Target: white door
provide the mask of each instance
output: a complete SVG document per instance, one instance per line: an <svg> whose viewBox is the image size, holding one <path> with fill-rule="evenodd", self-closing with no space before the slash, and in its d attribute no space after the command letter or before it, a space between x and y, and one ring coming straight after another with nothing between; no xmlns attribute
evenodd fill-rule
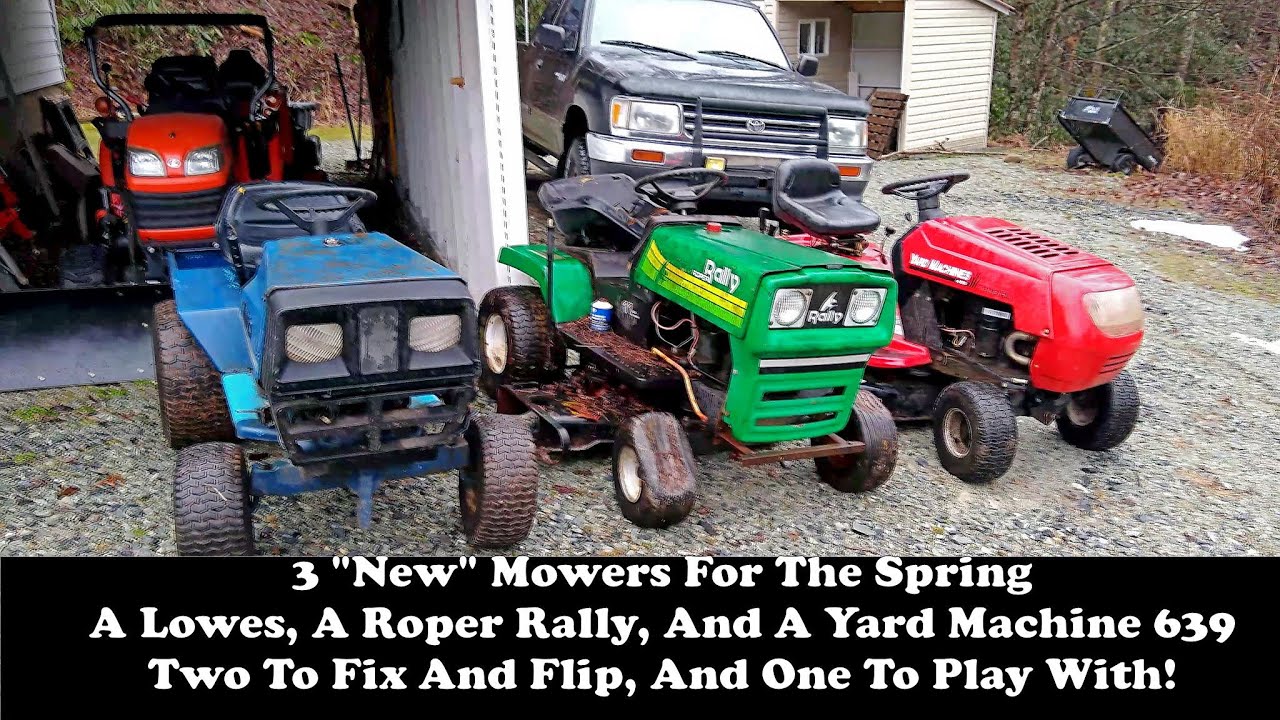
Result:
<svg viewBox="0 0 1280 720"><path fill-rule="evenodd" d="M849 76L849 94L867 98L875 89L901 90L902 37L904 13L898 12L853 13Z"/></svg>

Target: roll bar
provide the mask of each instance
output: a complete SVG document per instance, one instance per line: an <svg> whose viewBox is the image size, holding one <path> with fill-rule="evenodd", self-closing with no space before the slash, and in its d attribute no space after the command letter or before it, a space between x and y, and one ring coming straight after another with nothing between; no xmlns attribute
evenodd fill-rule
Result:
<svg viewBox="0 0 1280 720"><path fill-rule="evenodd" d="M118 106L123 108L127 119L132 120L133 114L127 103L107 83L101 75L97 52L99 31L110 28L135 26L199 26L232 27L243 26L256 27L262 30L267 62L267 79L254 95L250 105L250 114L256 117L263 97L275 82L274 39L266 16L243 13L129 13L102 16L85 30L85 41L88 53L91 74L96 83Z"/></svg>

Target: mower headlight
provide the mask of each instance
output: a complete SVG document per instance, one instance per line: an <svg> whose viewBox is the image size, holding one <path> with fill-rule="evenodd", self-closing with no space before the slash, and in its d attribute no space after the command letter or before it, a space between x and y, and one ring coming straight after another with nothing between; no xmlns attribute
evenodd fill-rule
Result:
<svg viewBox="0 0 1280 720"><path fill-rule="evenodd" d="M806 289L780 289L775 294L770 316L770 328L793 328L803 326L805 315L811 300L812 290Z"/></svg>
<svg viewBox="0 0 1280 720"><path fill-rule="evenodd" d="M1145 322L1145 315L1137 286L1131 286L1126 288L1084 294L1084 303L1087 311L1097 328L1105 335L1112 337L1120 337L1130 335L1143 329Z"/></svg>
<svg viewBox="0 0 1280 720"><path fill-rule="evenodd" d="M611 125L614 135L627 136L633 131L651 134L677 136L682 134L682 123L683 111L679 104L632 100L628 98L614 98L611 107Z"/></svg>
<svg viewBox="0 0 1280 720"><path fill-rule="evenodd" d="M333 360L341 355L343 347L343 329L338 323L291 325L286 332L285 345L286 355L290 361L302 363L321 363Z"/></svg>
<svg viewBox="0 0 1280 720"><path fill-rule="evenodd" d="M853 118L831 117L828 121L828 141L830 150L835 154L864 154L867 147L867 124L865 120Z"/></svg>
<svg viewBox="0 0 1280 720"><path fill-rule="evenodd" d="M857 288L852 294L844 322L845 326L872 326L878 323L885 298L886 290L881 288Z"/></svg>
<svg viewBox="0 0 1280 720"><path fill-rule="evenodd" d="M409 344L412 350L419 352L441 352L458 345L461 340L462 326L460 315L425 315L411 318L409 328Z"/></svg>
<svg viewBox="0 0 1280 720"><path fill-rule="evenodd" d="M194 150L188 153L185 159L185 174L191 176L212 174L221 171L222 154L218 145Z"/></svg>
<svg viewBox="0 0 1280 720"><path fill-rule="evenodd" d="M138 177L164 177L166 172L163 161L157 153L145 150L129 148L128 155L129 174Z"/></svg>

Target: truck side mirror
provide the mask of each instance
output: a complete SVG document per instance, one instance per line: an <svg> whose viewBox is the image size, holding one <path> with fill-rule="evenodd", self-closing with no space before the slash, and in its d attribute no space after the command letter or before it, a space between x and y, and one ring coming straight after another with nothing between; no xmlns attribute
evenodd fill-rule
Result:
<svg viewBox="0 0 1280 720"><path fill-rule="evenodd" d="M547 24L541 24L539 27L535 36L535 43L553 50L562 51L565 49L566 39L566 32L564 28L560 26Z"/></svg>
<svg viewBox="0 0 1280 720"><path fill-rule="evenodd" d="M816 56L805 54L807 55L801 55L796 64L795 68L796 72L802 76L808 77L812 77L816 75L819 67L819 61Z"/></svg>

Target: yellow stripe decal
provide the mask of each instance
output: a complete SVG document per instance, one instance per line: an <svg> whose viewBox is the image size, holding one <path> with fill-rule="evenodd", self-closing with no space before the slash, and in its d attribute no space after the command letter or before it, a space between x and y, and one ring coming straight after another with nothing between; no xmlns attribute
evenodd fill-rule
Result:
<svg viewBox="0 0 1280 720"><path fill-rule="evenodd" d="M698 286L731 303L740 306L744 311L748 304L743 300L714 286L674 265L667 262L658 249L655 243L650 243L650 251L656 265L668 264L670 271L676 273Z"/></svg>

